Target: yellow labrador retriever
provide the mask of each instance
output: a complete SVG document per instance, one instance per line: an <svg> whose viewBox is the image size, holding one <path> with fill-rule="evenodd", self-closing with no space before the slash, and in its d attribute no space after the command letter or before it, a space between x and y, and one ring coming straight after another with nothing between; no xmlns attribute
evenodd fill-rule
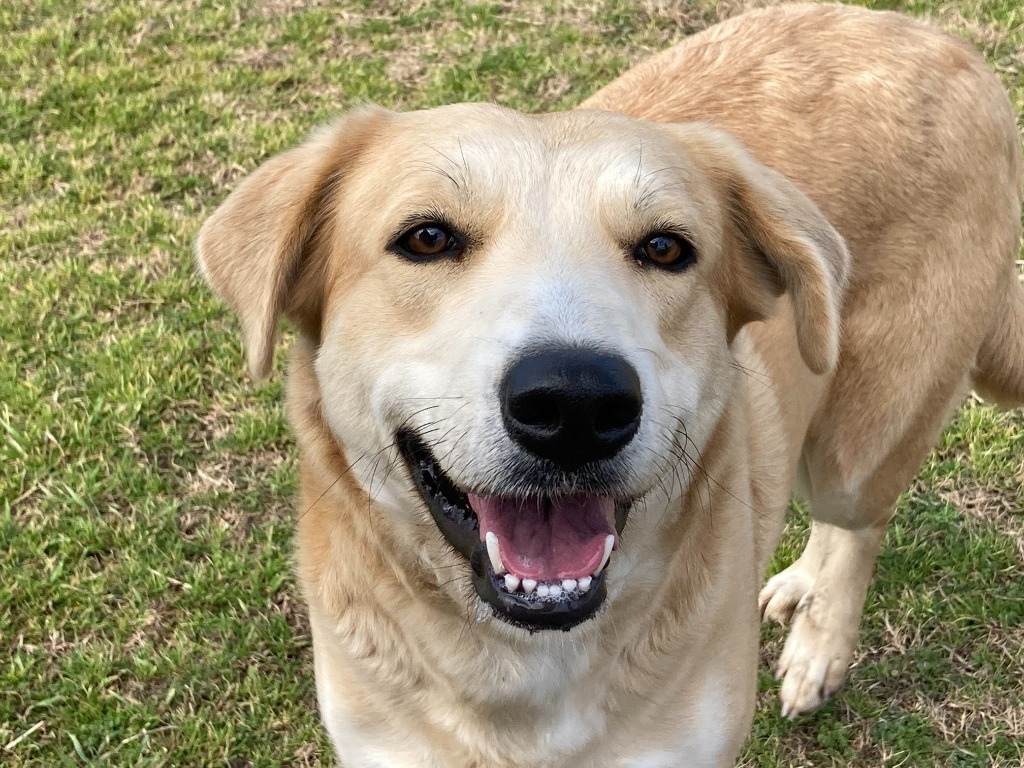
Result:
<svg viewBox="0 0 1024 768"><path fill-rule="evenodd" d="M400 115L378 108L361 108L265 163L208 220L197 239L201 273L239 315L250 367L257 377L269 371L279 315L299 329L287 390L289 413L302 452L298 569L311 615L319 709L345 768L724 767L735 760L752 720L759 629L759 586L795 487L808 497L815 524L803 556L760 590L760 613L773 620L795 618L781 661L785 713L811 711L839 686L855 646L864 597L884 526L959 399L971 386L1004 403L1024 402L1024 289L1016 281L1022 158L1013 112L998 81L968 45L895 14L813 5L755 11L709 29L631 70L573 112L530 116L492 105L458 105Z"/></svg>

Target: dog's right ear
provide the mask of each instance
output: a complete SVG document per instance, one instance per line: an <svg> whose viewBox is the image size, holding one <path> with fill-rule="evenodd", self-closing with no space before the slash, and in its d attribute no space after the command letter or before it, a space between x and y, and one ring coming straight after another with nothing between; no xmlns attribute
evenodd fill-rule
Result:
<svg viewBox="0 0 1024 768"><path fill-rule="evenodd" d="M321 282L309 274L322 267L318 252L330 236L329 208L337 187L368 144L393 113L370 106L354 112L315 132L305 143L269 160L240 184L202 226L196 241L196 256L201 275L239 316L250 374L257 379L265 377L272 366L278 316L283 313L304 333L315 338L319 335L322 298Z"/></svg>

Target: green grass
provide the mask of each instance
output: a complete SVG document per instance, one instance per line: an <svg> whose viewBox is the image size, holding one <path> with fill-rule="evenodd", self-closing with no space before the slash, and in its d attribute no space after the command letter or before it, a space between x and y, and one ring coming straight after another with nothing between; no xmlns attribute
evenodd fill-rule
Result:
<svg viewBox="0 0 1024 768"><path fill-rule="evenodd" d="M363 0L343 4L293 0L4 0L0 16L0 499L0 763L12 766L114 765L169 766L330 765L332 758L316 717L309 638L291 574L293 451L282 413L280 377L256 388L245 379L234 322L194 275L189 247L199 224L243 174L339 110L369 99L397 109L487 98L528 111L571 107L634 61L739 8L739 2L678 4L639 0L560 3ZM1021 765L1024 760L1024 416L971 405L961 412L901 505L870 596L861 651L846 690L816 715L791 724L781 719L767 667L762 671L762 700L746 758L750 765ZM976 0L941 7L932 2L878 3L935 18L983 49L1024 114L1024 13L1015 0ZM805 528L796 518L782 546L779 563L795 555ZM779 654L781 632L767 632L766 661Z"/></svg>

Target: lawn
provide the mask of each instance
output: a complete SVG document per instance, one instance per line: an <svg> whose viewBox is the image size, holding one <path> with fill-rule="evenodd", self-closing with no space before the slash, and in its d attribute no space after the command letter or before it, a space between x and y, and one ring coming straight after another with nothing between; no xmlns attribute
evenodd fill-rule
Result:
<svg viewBox="0 0 1024 768"><path fill-rule="evenodd" d="M571 108L634 61L742 8L741 0L545 2L246 0L2 0L0 18L0 456L0 760L4 766L328 766L333 760L315 711L309 634L290 570L296 461L282 412L280 372L258 387L246 379L234 321L195 276L190 246L198 226L243 175L336 112L368 100L402 110L456 101L491 100L526 110ZM1024 412L998 413L971 400L963 408L901 503L868 602L862 646L846 689L816 715L791 723L781 718L768 664L780 651L781 631L766 629L760 706L744 761L751 766L1022 766L1024 755ZM1024 9L1017 0L977 0L945 4L925 1L880 4L931 18L982 49L1024 114ZM794 558L807 528L795 514L776 565Z"/></svg>

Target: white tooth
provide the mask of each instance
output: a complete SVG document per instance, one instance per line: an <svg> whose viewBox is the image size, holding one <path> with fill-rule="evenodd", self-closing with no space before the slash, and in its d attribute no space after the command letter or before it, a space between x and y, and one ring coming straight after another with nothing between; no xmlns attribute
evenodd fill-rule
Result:
<svg viewBox="0 0 1024 768"><path fill-rule="evenodd" d="M549 585L549 597L559 597L562 593L562 588L560 584L556 583Z"/></svg>
<svg viewBox="0 0 1024 768"><path fill-rule="evenodd" d="M523 579L521 583L523 590L526 594L530 594L534 592L538 585L537 580L526 578L528 579Z"/></svg>
<svg viewBox="0 0 1024 768"><path fill-rule="evenodd" d="M588 591L591 585L592 577L587 576L578 580L578 584L580 591L584 592Z"/></svg>
<svg viewBox="0 0 1024 768"><path fill-rule="evenodd" d="M547 597L549 594L549 586L546 584L539 584L536 589L537 595L541 597Z"/></svg>
<svg viewBox="0 0 1024 768"><path fill-rule="evenodd" d="M563 590L567 592L573 592L577 587L577 581L573 579L564 579L561 585Z"/></svg>
<svg viewBox="0 0 1024 768"><path fill-rule="evenodd" d="M515 592L520 585L520 579L512 574L510 572L504 576L504 581L507 591L511 592Z"/></svg>
<svg viewBox="0 0 1024 768"><path fill-rule="evenodd" d="M506 569L503 564L500 558L498 539L494 532L488 531L485 535L485 541L488 554L495 575L500 576L506 573Z"/></svg>
<svg viewBox="0 0 1024 768"><path fill-rule="evenodd" d="M600 564L593 574L595 576L599 575L604 569L608 562L615 543L615 535L609 534L606 538L603 557Z"/></svg>

